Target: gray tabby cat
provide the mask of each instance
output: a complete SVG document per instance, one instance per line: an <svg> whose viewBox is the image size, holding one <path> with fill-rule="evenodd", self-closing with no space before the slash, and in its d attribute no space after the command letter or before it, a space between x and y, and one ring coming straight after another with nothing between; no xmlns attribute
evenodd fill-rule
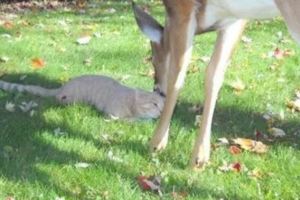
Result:
<svg viewBox="0 0 300 200"><path fill-rule="evenodd" d="M109 77L97 75L83 75L69 81L61 87L56 89L47 89L39 86L31 85L25 85L6 82L0 80L0 89L7 91L27 92L36 95L44 97L51 96L55 96L58 102L65 104L80 102L95 106L99 110L111 116L118 118L136 119L139 118L158 118L164 105L164 99L158 94L154 92L149 92L139 89L133 89L123 85Z"/></svg>

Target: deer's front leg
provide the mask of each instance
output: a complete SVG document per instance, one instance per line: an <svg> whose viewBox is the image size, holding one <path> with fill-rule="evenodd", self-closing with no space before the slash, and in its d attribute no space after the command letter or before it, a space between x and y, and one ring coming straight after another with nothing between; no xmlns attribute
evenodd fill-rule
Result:
<svg viewBox="0 0 300 200"><path fill-rule="evenodd" d="M203 167L205 163L209 160L210 154L210 149L211 127L213 116L214 111L218 94L223 82L225 72L230 58L233 50L237 42L238 42L243 31L246 23L247 22L243 20L239 20L219 31L213 54L210 62L206 69L205 82L205 97L204 108L200 130L200 131L196 140L192 156L191 162L191 166L199 168Z"/></svg>
<svg viewBox="0 0 300 200"><path fill-rule="evenodd" d="M157 151L165 148L167 144L168 140L169 130L169 126L170 122L176 102L179 91L183 85L187 69L191 56L193 43L193 39L196 27L196 22L195 13L192 11L188 12L188 16L182 16L170 17L165 30L165 34L167 37L168 55L168 60L166 65L168 73L168 84L166 98L164 107L157 127L155 133L150 142L150 149L153 151Z"/></svg>

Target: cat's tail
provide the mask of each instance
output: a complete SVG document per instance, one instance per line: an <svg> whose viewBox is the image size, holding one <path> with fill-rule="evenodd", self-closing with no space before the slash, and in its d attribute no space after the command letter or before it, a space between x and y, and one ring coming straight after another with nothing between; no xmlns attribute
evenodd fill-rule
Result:
<svg viewBox="0 0 300 200"><path fill-rule="evenodd" d="M55 89L49 89L38 86L32 85L25 85L13 83L11 83L0 80L0 89L5 90L3 91L8 91L15 92L13 91L22 92L26 92L35 95L43 97L45 97L55 96L59 93L60 89L61 88Z"/></svg>

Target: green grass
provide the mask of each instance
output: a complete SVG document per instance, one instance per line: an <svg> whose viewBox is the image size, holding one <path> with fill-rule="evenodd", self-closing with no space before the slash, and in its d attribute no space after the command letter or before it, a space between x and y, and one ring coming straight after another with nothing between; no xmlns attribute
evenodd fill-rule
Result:
<svg viewBox="0 0 300 200"><path fill-rule="evenodd" d="M233 138L238 137L252 138L255 128L267 134L267 126L261 115L269 110L278 113L283 112L285 116L284 120L276 121L275 126L284 129L288 136L270 144L270 149L264 156L244 151L241 155L231 155L228 151L228 147L220 147L213 151L210 164L204 172L195 172L187 169L197 128L194 124L195 114L188 111L189 106L203 102L203 88L205 64L198 60L191 65L199 66L199 73L190 73L181 94L172 120L170 141L165 151L153 157L148 153L147 145L157 121L133 122L105 120L105 116L89 106L81 105L61 106L52 99L39 98L26 94L14 94L0 91L0 200L12 195L17 199L54 199L59 196L69 199L158 199L157 195L141 191L135 178L142 173L148 175L159 174L163 176L162 187L165 199L172 199L172 190L187 192L189 199L299 199L300 183L300 155L299 151L300 137L300 114L290 112L286 107L286 101L293 98L294 91L300 88L300 49L291 39L284 24L279 18L272 21L259 23L255 22L249 24L245 34L254 40L248 45L241 43L238 48L226 75L225 83L221 91L214 118L212 142L221 137ZM31 12L20 14L13 21L14 27L9 30L0 27L0 34L9 33L13 37L9 39L0 36L0 56L7 56L11 59L5 63L0 61L0 72L4 74L1 79L29 84L37 84L50 87L57 87L69 78L85 74L104 74L119 80L128 77L122 81L125 85L151 90L153 81L139 73L149 71L150 63L144 63L144 59L150 55L150 47L146 38L142 36L135 23L130 6L126 1L106 1L98 3L85 14L79 14L74 11ZM217 169L225 161L229 162L239 161L250 170L257 169L262 173L262 178L252 178L247 175L247 171L239 173L222 173ZM211 54L215 37L214 32L195 39L194 58ZM33 118L19 110L11 113L5 109L5 102L18 103L35 100L39 105ZM277 48L294 50L296 55L280 60L261 57ZM236 95L228 84L239 77L248 86L241 94ZM88 45L80 46L75 43L76 39L83 34L91 34L95 32L102 33L100 38L93 37ZM39 70L31 69L31 58L39 57L45 60L46 66ZM162 5L150 2L151 11L161 20L163 19ZM289 43L280 43L276 34L280 30ZM91 164L89 168L79 169L74 166L79 162L85 162ZM124 161L120 162L109 159L109 151ZM62 136L55 135L54 130L59 127L66 133ZM111 142L103 141L102 134L110 135ZM87 57L92 60L90 67L82 63ZM60 25L58 20L66 20L67 28ZM270 70L271 64L278 64L277 70ZM116 13L105 12L112 7L116 9ZM22 25L22 21L29 22L28 26ZM20 81L21 75L27 75L24 80Z"/></svg>

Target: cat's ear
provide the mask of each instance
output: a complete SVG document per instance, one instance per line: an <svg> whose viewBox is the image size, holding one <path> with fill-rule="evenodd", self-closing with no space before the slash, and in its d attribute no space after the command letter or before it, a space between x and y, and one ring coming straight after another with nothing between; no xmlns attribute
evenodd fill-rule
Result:
<svg viewBox="0 0 300 200"><path fill-rule="evenodd" d="M162 26L151 16L138 6L132 1L132 6L134 13L136 21L140 29L151 41L156 43L160 43L163 35L163 26Z"/></svg>

